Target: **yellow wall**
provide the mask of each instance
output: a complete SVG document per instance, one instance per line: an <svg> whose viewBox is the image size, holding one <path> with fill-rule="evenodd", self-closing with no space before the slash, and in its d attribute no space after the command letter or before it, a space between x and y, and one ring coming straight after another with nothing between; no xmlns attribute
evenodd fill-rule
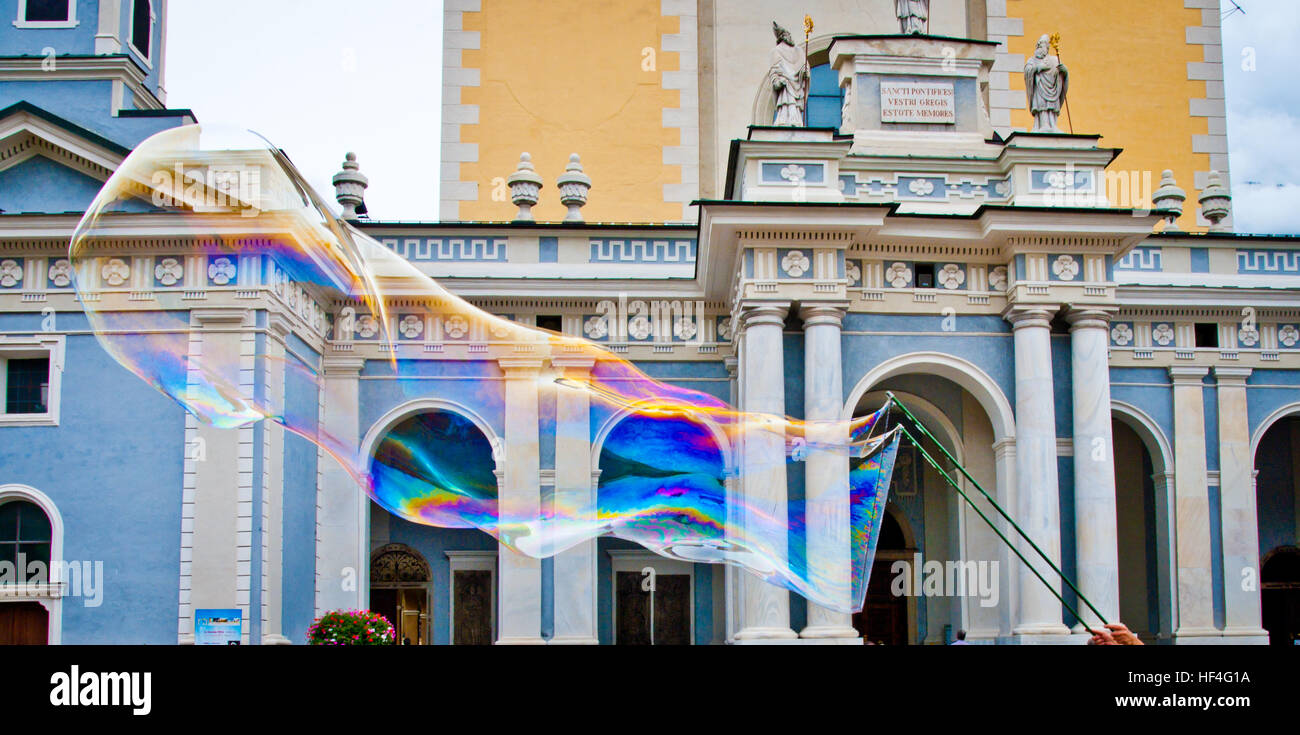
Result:
<svg viewBox="0 0 1300 735"><path fill-rule="evenodd" d="M1209 171L1209 154L1192 153L1192 136L1208 133L1207 118L1190 116L1189 100L1207 97L1206 82L1187 80L1187 63L1204 61L1202 46L1186 44L1186 27L1201 25L1200 9L1185 9L1181 0L1062 2L1058 0L1008 0L1007 14L1024 20L1024 36L1009 38L1008 52L1030 56L1040 35L1061 32L1061 59L1071 72L1068 100L1074 133L1102 134L1102 146L1125 149L1109 170L1151 171L1153 189L1159 186L1161 171L1169 168L1188 196L1179 225L1185 230L1197 230L1194 173ZM1012 110L1012 125L1022 130L1033 127L1028 110ZM1024 91L1023 74L1012 73L1012 89ZM1064 113L1060 122L1061 130L1069 130Z"/></svg>
<svg viewBox="0 0 1300 735"><path fill-rule="evenodd" d="M678 107L679 91L662 89L661 73L678 69L678 54L661 51L662 34L678 32L678 18L660 16L660 0L623 0L595 5L589 0L483 0L482 11L464 13L463 30L481 32L480 49L463 52L463 67L480 69L480 86L462 89L462 104L479 106L479 123L461 127L461 141L479 144L478 162L461 164L461 180L478 182L478 200L460 203L460 220L512 220L518 210L508 201L493 201L493 178L509 176L516 168L520 151L529 151L546 185L534 214L538 220L561 220L564 214L555 181L565 168L570 153L577 152L594 184L582 213L587 221L659 222L682 220L682 205L663 201L663 184L681 183L680 167L663 165L663 147L680 145L678 129L663 126L663 109ZM643 71L643 48L655 49L654 71Z"/></svg>

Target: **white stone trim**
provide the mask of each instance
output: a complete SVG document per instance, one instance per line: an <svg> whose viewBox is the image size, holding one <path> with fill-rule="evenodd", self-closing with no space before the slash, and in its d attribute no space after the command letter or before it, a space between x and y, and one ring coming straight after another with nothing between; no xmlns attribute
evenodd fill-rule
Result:
<svg viewBox="0 0 1300 735"><path fill-rule="evenodd" d="M989 111L991 124L996 132L1004 138L1014 131L1011 125L1011 110L1025 109L1027 105L1024 90L1012 90L1011 85L1011 74L1023 73L1025 58L1023 54L1012 54L1008 52L1008 38L1024 36L1023 19L1008 16L1007 0L986 0L987 16L987 40L1000 44L996 52L993 67L989 74Z"/></svg>
<svg viewBox="0 0 1300 735"><path fill-rule="evenodd" d="M1201 10L1201 25L1185 28L1186 45L1202 46L1202 60L1187 62L1187 81L1205 82L1205 98L1192 98L1189 102L1190 117L1207 117L1208 134L1192 135L1192 153L1209 155L1209 168L1221 173L1225 187L1232 191L1229 164L1222 40L1221 31L1220 0L1184 0L1184 8ZM1195 171L1193 184L1196 190L1203 190L1208 184L1208 171ZM1199 208L1195 208L1197 225L1204 226L1211 224L1200 213ZM1231 211L1221 224L1231 229L1232 217ZM1190 207L1195 195L1189 195Z"/></svg>
<svg viewBox="0 0 1300 735"><path fill-rule="evenodd" d="M690 203L698 198L700 187L700 141L698 71L698 10L696 0L661 0L661 16L679 18L679 34L664 33L661 40L661 52L678 53L678 71L661 71L661 89L677 90L680 94L678 107L662 110L663 126L668 129L677 129L680 134L679 145L665 147L662 152L664 165L681 167L681 183L663 185L664 202L680 203L682 207L681 221L694 222L698 217L692 214Z"/></svg>
<svg viewBox="0 0 1300 735"><path fill-rule="evenodd" d="M62 334L38 333L29 337L19 337L0 335L0 427L37 426L59 426L61 407L61 382L65 356L65 340ZM48 357L49 367L46 412L37 414L6 414L4 400L7 375L6 362L9 357L20 359Z"/></svg>
<svg viewBox="0 0 1300 735"><path fill-rule="evenodd" d="M442 118L439 219L443 222L460 220L460 202L478 200L478 182L462 180L461 163L470 163L479 161L478 144L461 142L461 125L477 124L479 120L479 106L462 104L461 97L462 87L480 87L480 70L463 68L462 50L480 48L481 34L475 31L463 31L463 17L466 12L481 12L481 0L444 0Z"/></svg>
<svg viewBox="0 0 1300 735"><path fill-rule="evenodd" d="M78 0L68 0L69 11L67 19L62 21L25 21L28 0L18 0L16 18L13 22L14 27L22 29L61 29L74 28L79 25L76 14Z"/></svg>
<svg viewBox="0 0 1300 735"><path fill-rule="evenodd" d="M0 603L31 601L37 602L47 610L47 644L52 645L62 644L62 597L64 580L58 578L64 567L64 524L56 504L48 495L30 486L19 484L0 484L0 504L17 500L30 502L40 507L50 521L51 527L50 563L46 585L28 585L26 589L9 589L0 595Z"/></svg>

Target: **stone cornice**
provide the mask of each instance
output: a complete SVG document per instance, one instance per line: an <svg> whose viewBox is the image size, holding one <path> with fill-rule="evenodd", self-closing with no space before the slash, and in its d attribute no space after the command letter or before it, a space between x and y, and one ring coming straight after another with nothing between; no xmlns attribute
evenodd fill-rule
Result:
<svg viewBox="0 0 1300 735"><path fill-rule="evenodd" d="M1168 371L1174 386L1189 386L1202 387L1203 383L1202 379L1209 374L1210 367L1200 366L1169 366Z"/></svg>

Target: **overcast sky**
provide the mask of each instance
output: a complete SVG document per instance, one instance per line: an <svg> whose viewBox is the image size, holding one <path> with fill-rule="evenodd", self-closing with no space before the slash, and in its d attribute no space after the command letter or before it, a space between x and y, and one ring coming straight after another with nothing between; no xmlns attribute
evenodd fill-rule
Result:
<svg viewBox="0 0 1300 735"><path fill-rule="evenodd" d="M364 0L175 0L169 4L166 83L168 107L191 108L201 124L231 124L254 130L283 149L325 199L333 204L332 175L338 171L347 151L354 151L370 185L365 198L373 218L437 220L441 109L442 1Z"/></svg>
<svg viewBox="0 0 1300 735"><path fill-rule="evenodd" d="M167 89L169 107L191 107L202 124L232 124L253 129L284 149L323 196L332 201L331 179L349 149L357 153L362 172L371 179L366 199L372 217L380 219L437 220L439 175L442 9L440 0L226 0L222 2L179 0L168 4ZM1300 233L1300 57L1300 0L1235 0L1247 12L1230 14L1223 22L1229 136L1237 231ZM1191 182L1180 182L1194 201Z"/></svg>

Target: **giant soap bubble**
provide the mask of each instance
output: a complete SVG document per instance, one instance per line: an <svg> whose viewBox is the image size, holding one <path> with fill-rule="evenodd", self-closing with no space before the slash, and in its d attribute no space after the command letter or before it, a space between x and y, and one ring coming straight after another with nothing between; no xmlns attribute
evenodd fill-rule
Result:
<svg viewBox="0 0 1300 735"><path fill-rule="evenodd" d="M155 134L129 154L95 199L73 235L69 257L78 294L99 342L118 362L206 424L229 429L269 420L314 443L353 477L360 491L400 518L432 526L479 528L516 552L542 558L603 534L624 538L673 559L736 565L827 608L847 612L861 610L898 441L896 433L884 430L886 409L856 420L811 425L784 417L736 411L712 396L651 379L635 365L592 342L528 326L479 310L332 212L282 152L254 134L190 125ZM252 313L263 293L278 300L292 317L292 328L322 339L360 333L375 369L393 382L403 399L422 398L434 390L421 375L431 356L411 354L408 337L433 322L490 335L494 346L528 354L538 365L537 390L583 391L592 409L635 416L642 428L605 446L614 467L595 493L556 491L543 512L535 498L518 502L458 465L453 426L414 423L388 437L366 457L356 438L330 436L311 413L294 416L248 377L250 361L274 361ZM782 513L744 501L746 482L814 451L836 451L850 466L837 496L846 509L794 502ZM797 542L819 512L846 519L847 565L807 558ZM481 405L502 407L504 400L500 368L490 354L465 362L466 386ZM719 441L734 449L748 442L787 449L764 458L733 451L723 467L703 447ZM558 358L586 357L595 367L578 378L554 366ZM323 391L330 383L306 369ZM223 331L237 338L210 338ZM286 361L285 370L305 371Z"/></svg>

